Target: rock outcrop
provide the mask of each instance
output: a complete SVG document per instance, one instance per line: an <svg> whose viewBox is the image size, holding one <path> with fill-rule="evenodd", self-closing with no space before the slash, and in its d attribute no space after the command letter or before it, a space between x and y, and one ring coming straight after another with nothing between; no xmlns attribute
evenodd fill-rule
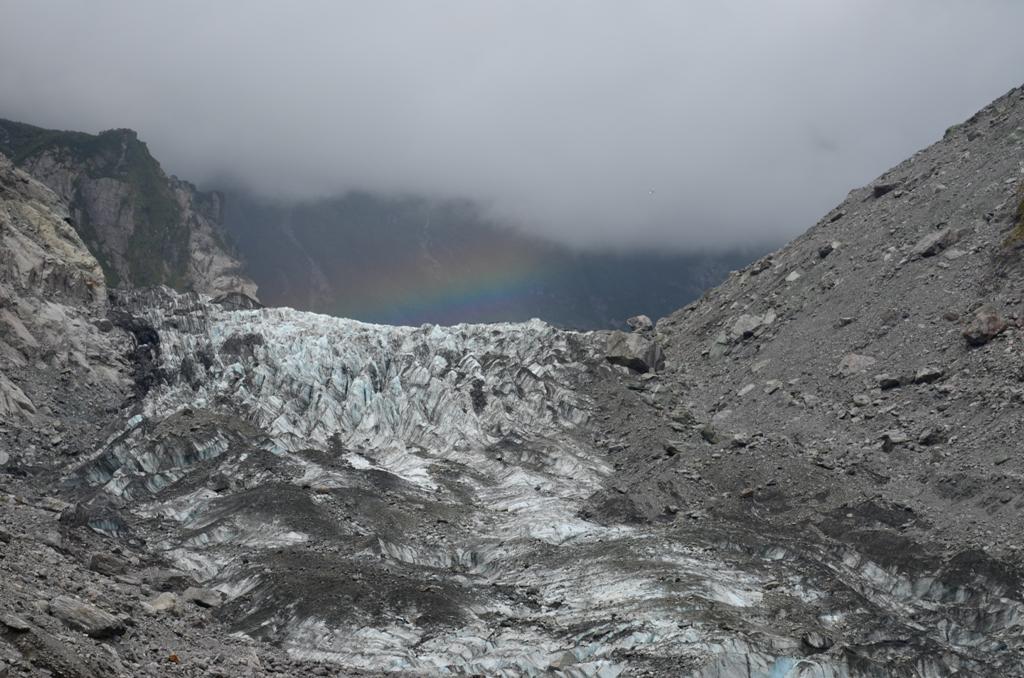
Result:
<svg viewBox="0 0 1024 678"><path fill-rule="evenodd" d="M217 193L203 193L190 183L166 175L133 130L109 130L98 135L47 130L12 121L0 120L0 152L7 154L16 164L53 190L69 208L70 221L103 268L109 285L135 287L165 284L180 290L192 290L211 295L239 292L255 298L257 286L245 275L242 265L227 243L221 224L223 217L222 197Z"/></svg>
<svg viewBox="0 0 1024 678"><path fill-rule="evenodd" d="M40 422L49 416L33 396L53 374L73 375L78 388L116 386L120 383L117 352L109 336L102 331L102 318L105 313L106 289L101 269L76 232L65 207L53 192L13 166L8 159L0 155L0 330L0 418L10 422L29 420Z"/></svg>

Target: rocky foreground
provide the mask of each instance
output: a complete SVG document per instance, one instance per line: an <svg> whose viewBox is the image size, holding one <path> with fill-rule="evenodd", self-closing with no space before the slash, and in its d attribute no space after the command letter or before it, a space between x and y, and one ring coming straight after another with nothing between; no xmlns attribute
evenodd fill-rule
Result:
<svg viewBox="0 0 1024 678"><path fill-rule="evenodd" d="M382 326L257 305L243 295L181 295L164 288L107 291L101 270L69 223L70 211L58 196L3 160L0 167L0 676L272 675L849 676L1024 676L1021 409L1024 405L1021 249L1024 245L1024 90L1015 90L846 201L794 243L735 274L705 298L652 326L638 318L634 333L567 333L541 323L410 327Z"/></svg>

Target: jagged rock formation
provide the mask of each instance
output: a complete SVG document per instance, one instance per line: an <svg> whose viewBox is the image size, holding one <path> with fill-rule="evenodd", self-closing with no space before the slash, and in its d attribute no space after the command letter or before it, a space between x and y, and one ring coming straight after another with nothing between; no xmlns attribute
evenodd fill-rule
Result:
<svg viewBox="0 0 1024 678"><path fill-rule="evenodd" d="M70 224L67 211L54 193L15 168L4 156L0 155L0 292L0 417L9 424L28 422L42 423L54 415L35 401L35 392L49 374L74 375L75 385L71 389L103 388L118 381L117 353L94 319L103 316L106 292L102 271Z"/></svg>
<svg viewBox="0 0 1024 678"><path fill-rule="evenodd" d="M98 274L74 237L62 251L59 208L50 192L10 168L3 177L5 248L51 253L3 270L2 281L26 304L61 302L105 336L92 349L111 363L112 376L95 395L60 389L61 359L4 367L37 410L77 426L74 450L27 418L3 427L0 550L0 670L66 675L432 675L926 677L1024 675L1024 585L1019 498L1024 471L1016 442L1021 416L1021 182L1024 177L1024 90L1014 90L931 147L860 190L794 243L733 275L724 285L652 327L637 317L634 334L564 332L542 323L405 327L381 326L160 288L116 292L105 309L86 283ZM25 281L51 279L40 301Z"/></svg>
<svg viewBox="0 0 1024 678"><path fill-rule="evenodd" d="M133 130L110 130L96 135L48 130L0 119L0 152L8 155L19 166L56 192L68 206L73 225L101 264L109 284L132 287L166 284L180 290L194 290L213 295L236 291L255 297L256 285L244 274L242 265L227 244L221 225L223 217L222 197L216 193L203 193L187 182L166 175Z"/></svg>

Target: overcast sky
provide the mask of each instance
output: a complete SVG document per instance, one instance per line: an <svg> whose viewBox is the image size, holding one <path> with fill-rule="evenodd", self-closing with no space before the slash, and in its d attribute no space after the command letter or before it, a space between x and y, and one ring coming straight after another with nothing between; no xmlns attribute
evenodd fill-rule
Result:
<svg viewBox="0 0 1024 678"><path fill-rule="evenodd" d="M190 2L0 0L0 115L45 126L96 131L112 127L136 128L168 171L205 185L228 176L259 192L305 198L354 188L474 198L527 229L575 244L702 247L787 238L804 230L855 186L862 185L1014 86L1024 83L1024 3L1020 0L535 0L196 1Z"/></svg>

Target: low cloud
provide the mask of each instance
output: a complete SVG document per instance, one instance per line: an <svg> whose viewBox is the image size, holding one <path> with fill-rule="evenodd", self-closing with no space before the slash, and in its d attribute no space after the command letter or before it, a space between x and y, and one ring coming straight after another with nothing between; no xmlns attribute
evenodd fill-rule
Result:
<svg viewBox="0 0 1024 678"><path fill-rule="evenodd" d="M704 248L777 241L800 233L850 189L873 178L1022 80L1024 4L1016 0L801 0L700 2L594 0L282 2L148 2L8 0L0 27L0 115L46 126L94 131L114 127L136 128L168 170L202 184L229 180L271 197L308 198L354 189L472 198L525 229L580 246Z"/></svg>

